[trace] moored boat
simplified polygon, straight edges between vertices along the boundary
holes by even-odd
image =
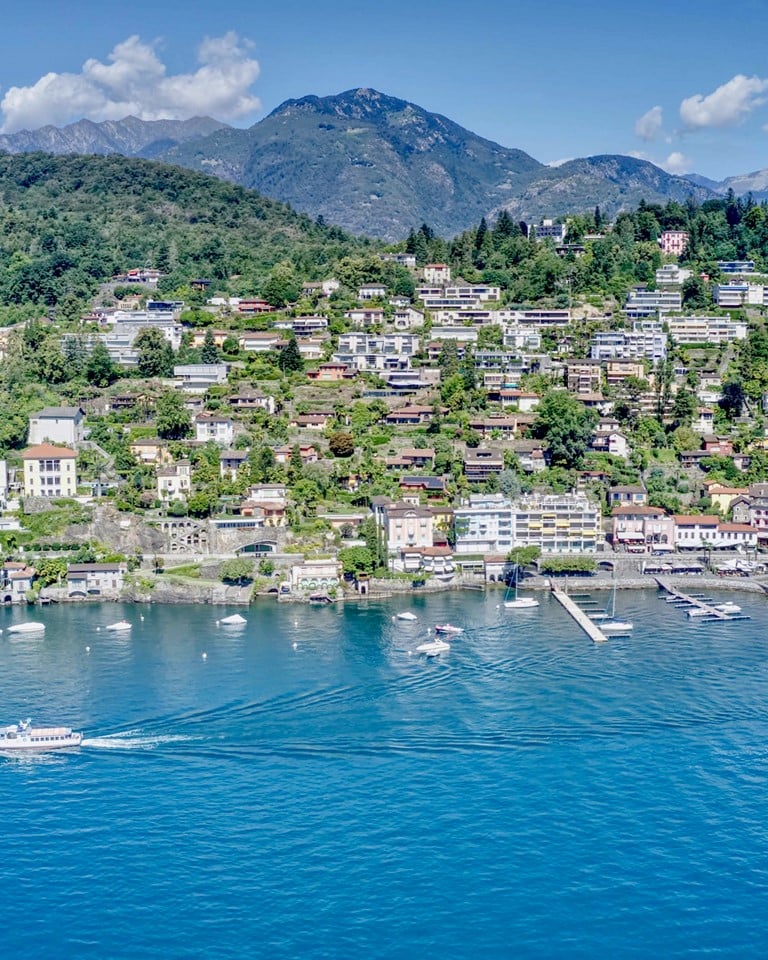
[[[406,621],[410,622],[415,621],[418,619],[412,612],[406,611],[397,614],[394,619],[402,621]]]
[[[132,625],[130,622],[123,620],[107,625],[104,629],[108,631],[119,632],[123,632],[128,631],[132,629]]]
[[[450,644],[446,641],[439,638],[427,641],[416,647],[416,652],[425,654],[428,657],[434,657],[450,650]]]
[[[463,633],[463,628],[455,626],[449,623],[443,624],[435,624],[435,630],[437,634],[446,634],[457,635]]]
[[[38,633],[45,631],[45,624],[40,622],[28,621],[23,623],[14,624],[8,627],[6,633],[11,634]]]
[[[247,620],[239,614],[234,614],[217,621],[217,623],[224,626],[238,626],[246,624]]]
[[[79,746],[82,741],[82,733],[73,731],[67,727],[32,727],[30,718],[0,729],[0,751],[39,750],[62,749],[60,748]]]
[[[712,609],[721,613],[728,614],[737,614],[741,612],[741,606],[729,601],[727,602],[713,604],[711,609],[703,607],[695,607],[688,609],[687,614],[689,618],[696,618],[710,616],[712,615]]]

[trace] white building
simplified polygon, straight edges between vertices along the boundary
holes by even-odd
[[[682,295],[680,291],[664,290],[650,290],[638,288],[629,292],[624,307],[625,314],[631,319],[653,316],[663,312],[673,312],[682,310]]]
[[[339,335],[338,349],[333,358],[336,362],[343,363],[357,371],[371,371],[409,369],[411,365],[411,359],[419,350],[419,340],[418,336],[398,332],[382,334],[355,333]]]
[[[196,434],[196,441],[201,442],[214,442],[229,448],[234,441],[234,427],[233,422],[229,417],[212,413],[202,413],[194,418],[194,423]]]
[[[760,285],[743,282],[731,282],[726,284],[718,284],[713,287],[713,300],[719,306],[726,309],[736,309],[746,305],[762,306],[766,304],[766,288]]]
[[[552,239],[556,244],[560,244],[564,243],[567,233],[567,225],[562,223],[556,223],[550,219],[544,219],[540,224],[530,225],[528,229],[528,237],[534,236],[537,241]]]
[[[454,511],[457,555],[494,553],[504,554],[514,547],[537,546],[544,553],[593,553],[601,536],[601,513],[599,505],[578,494],[542,496],[534,495],[510,502],[500,494],[473,495]]]
[[[32,445],[40,444],[46,442],[73,446],[84,439],[84,425],[85,415],[83,410],[78,407],[49,407],[29,417],[29,425],[28,442]]]
[[[75,497],[77,490],[76,461],[77,455],[75,450],[44,443],[26,449],[21,453],[24,469],[24,494],[29,497],[44,497],[48,498]]]
[[[685,316],[664,318],[669,334],[677,343],[688,344],[730,343],[746,339],[748,327],[746,322],[732,320],[729,315],[716,317],[710,316]]]
[[[692,276],[692,270],[683,268],[676,263],[669,263],[656,270],[655,277],[657,287],[666,286],[679,286]]]
[[[166,503],[176,499],[185,499],[191,491],[191,466],[189,460],[180,460],[168,466],[157,468],[157,495],[160,500]]]
[[[646,359],[655,362],[666,358],[667,352],[668,336],[661,321],[635,321],[631,330],[620,330],[600,331],[594,334],[591,340],[590,357],[596,360],[627,359],[633,360]]]
[[[174,377],[182,390],[192,393],[203,393],[211,386],[224,383],[227,377],[227,364],[190,364],[188,365],[176,365],[173,369]]]

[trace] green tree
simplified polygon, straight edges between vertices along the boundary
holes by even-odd
[[[537,415],[532,432],[535,437],[546,440],[549,448],[550,464],[555,467],[576,468],[580,467],[598,416],[596,411],[586,408],[567,392],[561,390],[548,392],[537,407]]]
[[[303,370],[304,365],[296,338],[292,333],[287,343],[280,353],[280,367],[285,372],[293,372]]]
[[[219,352],[216,346],[212,328],[208,327],[205,332],[203,345],[201,349],[200,356],[201,363],[206,364],[214,364],[219,362]]]
[[[221,578],[223,582],[236,584],[242,586],[253,581],[254,573],[254,565],[253,561],[243,558],[238,558],[225,561],[222,565],[221,570]]]
[[[111,384],[118,376],[118,370],[112,359],[106,346],[102,341],[98,341],[94,346],[85,364],[85,375],[88,382],[98,387],[105,387]]]
[[[173,391],[167,390],[158,399],[156,407],[156,423],[158,436],[164,439],[180,440],[190,436],[192,432],[191,415],[184,405],[184,400],[182,395]]]
[[[331,453],[338,458],[346,458],[352,456],[355,450],[354,438],[352,434],[344,431],[337,431],[330,436],[329,441],[329,448]]]
[[[340,550],[338,554],[339,560],[342,564],[343,573],[355,576],[362,574],[372,574],[375,564],[375,558],[374,554],[368,547],[362,546],[356,546]]]
[[[159,329],[152,327],[140,331],[134,342],[134,348],[138,350],[137,370],[144,377],[167,377],[172,374],[174,357],[172,348]]]

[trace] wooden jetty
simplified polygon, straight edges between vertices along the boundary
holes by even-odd
[[[608,638],[599,628],[596,622],[590,619],[588,615],[578,606],[568,594],[553,585],[552,590],[553,595],[584,631],[595,642],[606,642]]]
[[[698,620],[699,623],[708,623],[720,621],[749,620],[749,616],[741,614],[730,614],[726,611],[721,610],[712,602],[712,598],[701,599],[700,597],[686,594],[664,583],[660,577],[654,577],[659,587],[669,593],[668,601],[673,597],[675,601],[672,605],[676,610],[686,606],[694,607],[704,611],[705,615]]]

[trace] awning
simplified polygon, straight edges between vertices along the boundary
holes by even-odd
[[[636,540],[640,541],[645,539],[644,534],[638,531],[621,531],[617,533],[617,540]]]

